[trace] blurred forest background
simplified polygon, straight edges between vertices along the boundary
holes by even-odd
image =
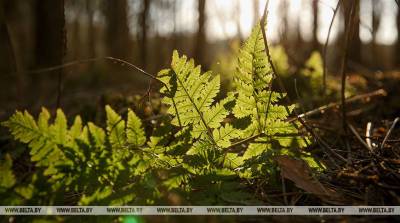
[[[234,61],[230,61],[239,48],[241,41],[246,38],[262,13],[266,0],[68,0],[0,0],[0,118],[4,118],[17,109],[26,108],[36,112],[42,105],[51,108],[62,107],[69,113],[77,113],[85,109],[96,108],[107,97],[114,95],[126,98],[135,94],[142,94],[147,90],[149,79],[137,72],[106,60],[87,60],[91,58],[102,58],[109,56],[122,59],[134,64],[153,74],[168,66],[173,49],[192,57],[206,69],[211,69],[224,75],[232,71]],[[271,0],[269,10],[267,35],[273,44],[281,44],[288,55],[291,67],[301,67],[314,49],[322,52],[338,0]],[[397,0],[353,0],[360,2],[356,15],[358,24],[352,37],[349,52],[349,70],[377,71],[389,71],[400,67],[400,58],[397,53],[400,49],[400,13]],[[337,14],[333,24],[327,52],[327,59],[330,75],[337,73],[343,45],[345,17],[343,12],[348,2],[344,1],[343,7]],[[47,71],[42,69],[67,63],[78,61],[71,66],[66,66],[61,69]]]

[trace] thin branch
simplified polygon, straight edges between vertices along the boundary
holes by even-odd
[[[372,151],[368,144],[363,140],[354,127],[350,124],[348,124],[348,126],[351,131],[356,137],[362,145],[366,148],[367,148],[368,151],[372,152]]]
[[[323,84],[324,94],[325,96],[327,86],[326,82],[327,78],[327,49],[331,33],[334,21],[337,14],[338,10],[340,6],[341,1],[338,1],[336,8],[335,7],[333,17],[332,19],[329,28],[327,38],[324,45],[323,54],[323,75]]]
[[[392,132],[397,123],[400,119],[398,116],[394,121],[386,135],[382,143],[380,148],[383,149]]]
[[[123,66],[127,65],[128,67],[132,68],[153,79],[157,81],[165,86],[165,85],[162,81],[158,80],[155,76],[145,71],[139,67],[127,61],[112,57],[103,57],[99,58],[92,58],[73,61],[59,65],[46,68],[28,71],[26,71],[26,73],[31,74],[45,73],[61,69],[87,63],[100,61],[103,60],[107,60],[113,62],[117,62]]]
[[[297,120],[297,119],[306,117],[321,113],[323,113],[325,110],[340,106],[341,106],[341,102],[333,102],[335,103],[330,103],[328,104],[315,109],[299,115],[296,117],[292,118],[287,121],[291,122]],[[351,103],[368,98],[379,96],[385,96],[388,94],[387,93],[384,89],[380,89],[369,93],[359,95],[346,99],[345,102],[347,104]]]
[[[373,149],[371,141],[372,124],[372,122],[369,122],[367,123],[366,132],[366,142],[370,150],[372,150]]]
[[[264,12],[262,17],[260,21],[261,30],[263,33],[264,44],[266,45],[265,43],[266,36],[265,31],[265,27],[267,24],[268,12],[269,0],[268,0],[264,9]],[[269,97],[268,100],[266,111],[266,116],[264,122],[264,127],[266,127],[268,118],[269,110],[271,105],[272,93],[272,85],[273,81],[271,80],[268,84]],[[266,53],[268,58],[270,58],[269,52],[270,51],[266,49]],[[258,107],[256,104],[257,109],[258,111]],[[268,61],[272,64],[270,60]],[[262,78],[259,79],[263,80]],[[268,46],[264,46],[266,47]]]
[[[110,61],[115,63],[119,63],[122,67],[126,65],[127,67],[140,72],[153,80],[154,80],[166,87],[167,91],[170,91],[169,87],[163,82],[156,77],[156,76],[149,73],[137,66],[124,60],[112,57],[103,57],[101,58],[93,58],[85,59],[74,61],[60,65],[55,66],[42,69],[34,70],[30,71],[26,71],[26,73],[32,73],[30,74],[39,73],[43,73],[53,71],[64,68],[74,66],[91,62],[94,62],[103,60]],[[177,115],[178,122],[180,127],[182,128],[182,126],[178,111],[177,110],[176,104],[174,99],[172,97],[172,101],[174,108],[175,112]]]

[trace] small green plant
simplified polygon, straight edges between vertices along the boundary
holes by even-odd
[[[174,52],[170,69],[160,71],[157,78],[164,85],[160,90],[163,103],[168,106],[167,117],[152,126],[152,134],[146,137],[142,122],[134,112],[130,110],[122,117],[107,105],[105,129],[90,122],[84,124],[78,115],[70,126],[62,110],[58,110],[54,121],[49,124],[51,118],[49,112],[44,108],[36,121],[28,112],[17,112],[4,123],[16,140],[28,146],[31,161],[35,166],[34,175],[22,182],[17,182],[12,169],[12,161],[10,156],[6,155],[1,165],[0,192],[3,204],[9,204],[10,199],[15,204],[65,204],[65,195],[72,194],[71,204],[89,205],[87,204],[109,205],[169,203],[170,194],[176,194],[181,198],[179,203],[196,204],[213,204],[240,203],[253,204],[261,201],[250,189],[252,183],[273,182],[276,170],[274,156],[285,154],[305,159],[314,167],[314,160],[302,150],[308,140],[297,128],[297,123],[286,122],[295,105],[284,106],[279,103],[285,95],[271,90],[270,85],[274,75],[265,53],[265,47],[260,26],[256,26],[240,51],[234,77],[234,89],[224,97],[220,93],[220,76],[209,72],[203,73],[200,66],[196,66],[194,61]]]

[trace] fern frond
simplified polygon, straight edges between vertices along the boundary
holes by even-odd
[[[238,64],[234,78],[237,94],[237,98],[233,113],[239,119],[250,117],[251,121],[241,132],[241,138],[250,138],[258,135],[263,137],[257,139],[249,145],[243,156],[243,160],[250,160],[254,157],[258,157],[266,151],[272,149],[272,143],[271,139],[276,141],[283,147],[287,147],[291,145],[291,141],[296,137],[280,138],[274,135],[278,134],[296,134],[297,130],[292,124],[284,122],[294,109],[294,105],[286,106],[279,105],[278,103],[286,94],[271,91],[271,87],[273,75],[272,69],[265,52],[265,45],[260,25],[257,25],[253,30],[251,35],[240,51],[238,60]],[[282,69],[286,69],[285,64],[282,64]],[[278,48],[276,53],[282,53]],[[259,144],[260,140],[265,142]]]
[[[104,108],[106,109],[107,122],[106,120],[107,126],[107,132],[110,143],[113,147],[120,149],[124,148],[126,144],[125,122],[125,121],[108,105]]]
[[[172,123],[176,126],[179,118],[183,126],[193,126],[193,130],[192,134],[193,138],[208,138],[212,140],[212,129],[220,128],[222,120],[230,113],[225,107],[229,102],[233,101],[234,97],[230,96],[216,104],[212,105],[220,89],[220,78],[218,74],[214,76],[211,72],[201,73],[201,67],[195,65],[193,60],[188,60],[186,56],[179,56],[178,52],[174,50],[171,66],[172,70],[164,70],[159,73],[159,79],[167,86],[160,90],[165,96],[162,102],[170,106],[167,112],[174,117]]]
[[[8,127],[15,139],[28,144],[31,149],[30,153],[32,161],[36,161],[38,166],[46,166],[52,169],[52,165],[58,160],[63,158],[61,151],[57,148],[57,143],[61,144],[66,142],[66,120],[64,115],[61,110],[57,110],[57,116],[54,125],[48,125],[47,122],[50,116],[46,109],[43,109],[39,117],[39,126],[35,121],[33,117],[26,111],[23,113],[18,111],[7,121],[2,124],[7,127]]]
[[[2,189],[5,188],[11,188],[16,182],[15,175],[13,174],[12,167],[12,160],[10,155],[8,154],[6,154],[3,160],[0,161],[0,192],[2,192]]]
[[[239,130],[232,127],[232,125],[228,124],[224,124],[226,125],[218,129],[214,129],[213,134],[215,140],[218,146],[222,148],[228,148],[230,145],[231,147],[231,140],[238,138],[239,138],[240,134],[240,132]]]
[[[142,126],[142,122],[141,121],[132,110],[128,110],[127,126],[126,128],[127,142],[135,147],[138,147],[144,145],[146,141],[146,138],[144,130]]]
[[[238,101],[233,111],[234,115],[239,118],[250,116],[253,122],[257,123],[256,127],[259,134],[265,128],[264,123],[261,119],[262,114],[260,110],[267,108],[269,103],[263,103],[267,95],[267,99],[272,92],[268,92],[268,88],[272,79],[272,71],[265,54],[265,47],[260,25],[257,25],[253,30],[251,35],[242,48],[239,53],[238,60],[238,65],[234,77],[235,86],[238,92]],[[275,94],[273,99],[278,98]]]
[[[2,125],[8,128],[15,139],[20,141],[24,143],[29,143],[33,140],[37,138],[42,136],[43,134],[39,129],[33,117],[26,111],[23,113],[19,111],[18,110],[15,114],[10,117],[8,121],[3,122]],[[40,115],[41,119],[41,126],[45,126],[44,122],[45,122],[46,117],[48,121],[48,117],[46,115]],[[43,127],[46,128],[48,127]]]

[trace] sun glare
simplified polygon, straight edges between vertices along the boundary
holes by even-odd
[[[255,19],[254,12],[254,1],[242,0],[210,0],[207,5],[208,21],[207,25],[209,34],[208,38],[211,40],[216,40],[234,37],[240,33],[243,37],[249,35]],[[288,20],[289,29],[292,30],[298,25],[303,39],[308,40],[312,39],[312,0],[287,0]],[[377,34],[377,41],[380,43],[392,44],[397,38],[395,24],[396,9],[394,1],[383,0],[382,8],[384,15],[382,19],[383,20]],[[319,27],[317,35],[319,42],[325,42],[338,0],[318,0],[319,11],[318,20]],[[270,0],[269,8],[267,33],[269,38],[273,41],[277,41],[282,33],[283,23],[283,19],[282,0]],[[368,44],[372,39],[371,29],[372,27],[372,0],[362,0],[360,8],[360,17],[361,21],[360,28],[360,37],[363,42]],[[334,41],[338,35],[338,33],[343,22],[336,18],[333,24],[331,33],[330,40]],[[264,6],[267,0],[260,0],[258,14],[262,15]]]

